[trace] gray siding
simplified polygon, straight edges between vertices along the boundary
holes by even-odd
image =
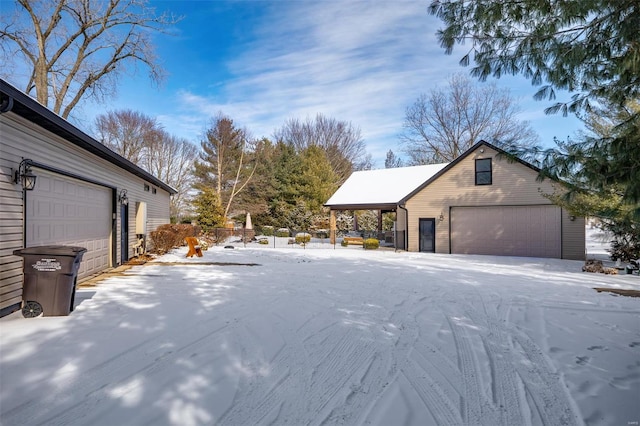
[[[12,255],[13,250],[23,248],[23,204],[21,187],[12,183],[11,168],[16,169],[22,158],[28,158],[36,162],[116,188],[116,195],[122,188],[127,189],[129,201],[129,255],[133,254],[130,247],[136,242],[135,229],[135,211],[132,207],[139,201],[147,202],[147,233],[153,231],[158,225],[169,223],[169,193],[103,159],[96,156],[10,112],[0,115],[0,203],[0,214],[2,221],[0,228],[0,310],[21,301],[22,269],[22,259]],[[110,239],[116,239],[116,263],[120,263],[120,210],[119,205],[115,207],[117,232]],[[144,191],[145,183],[151,188],[156,188],[156,194]],[[33,168],[34,174],[38,175],[38,168]]]

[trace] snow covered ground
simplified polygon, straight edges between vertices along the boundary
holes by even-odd
[[[25,319],[18,312],[0,320],[0,424],[5,425],[204,425],[303,424],[444,425],[480,424],[487,425],[637,425],[640,420],[640,299],[595,292],[592,287],[640,288],[640,276],[608,276],[581,272],[582,262],[544,259],[402,253],[358,249],[268,249],[256,246],[231,250],[214,246],[200,259],[184,259],[185,248],[101,282],[97,287],[78,289],[76,310],[69,316]]]

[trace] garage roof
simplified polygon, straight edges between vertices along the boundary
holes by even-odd
[[[55,134],[74,144],[80,148],[90,152],[135,175],[167,191],[171,194],[177,194],[176,190],[138,166],[108,148],[94,139],[30,97],[4,80],[0,78],[0,91],[2,95],[2,113],[10,111]]]
[[[358,171],[353,173],[325,204],[328,207],[352,210],[353,209],[394,209],[400,201],[433,176],[448,165],[448,163],[374,170]]]

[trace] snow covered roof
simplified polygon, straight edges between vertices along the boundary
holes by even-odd
[[[449,164],[443,164],[437,164],[407,167],[360,171],[354,172],[345,182],[331,197],[325,204],[326,206],[375,207],[373,206],[395,205]]]

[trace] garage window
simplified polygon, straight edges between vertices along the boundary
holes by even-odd
[[[475,185],[492,185],[492,165],[490,157],[489,159],[475,159]]]

